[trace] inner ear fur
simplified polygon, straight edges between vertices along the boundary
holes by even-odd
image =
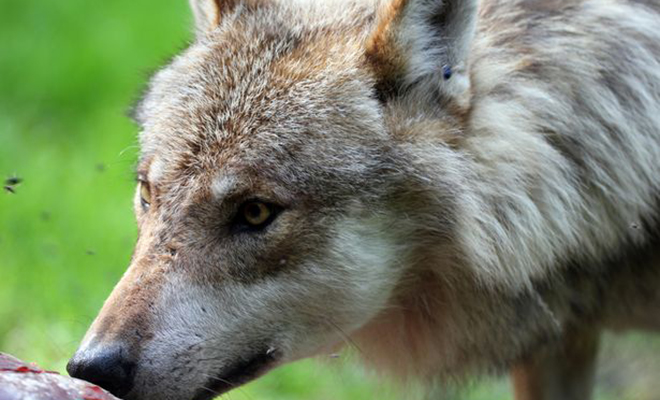
[[[366,44],[366,58],[371,65],[379,82],[377,88],[384,97],[395,95],[403,89],[419,84],[428,85],[448,99],[462,102],[469,87],[468,70],[468,56],[476,25],[478,0],[390,0],[381,6],[378,11],[375,28]]]

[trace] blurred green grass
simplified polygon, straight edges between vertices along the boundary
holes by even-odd
[[[186,0],[163,3],[152,0],[118,0],[96,3],[83,0],[48,2],[41,0],[3,0],[0,4],[0,177],[19,176],[24,180],[13,194],[0,192],[0,349],[27,360],[36,361],[46,368],[61,371],[91,321],[127,265],[136,235],[131,206],[134,187],[133,167],[136,156],[136,129],[124,114],[144,85],[147,75],[190,39],[190,17]],[[414,388],[400,388],[377,380],[351,362],[342,360],[323,363],[309,360],[279,369],[261,380],[229,395],[230,399],[420,399],[424,397]],[[459,397],[475,400],[492,400],[510,398],[506,381],[492,380],[466,388]],[[635,398],[606,387],[600,399]]]

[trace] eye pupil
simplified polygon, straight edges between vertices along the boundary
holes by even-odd
[[[267,227],[277,218],[282,208],[276,204],[257,200],[249,200],[240,205],[230,225],[231,232],[240,233],[255,233],[263,231]]]
[[[258,219],[258,218],[261,214],[261,208],[258,206],[254,204],[252,204],[248,206],[247,211],[248,216],[254,219]]]
[[[271,215],[271,210],[266,204],[258,202],[252,202],[245,205],[243,213],[244,217],[248,224],[255,226],[261,225],[268,221]]]

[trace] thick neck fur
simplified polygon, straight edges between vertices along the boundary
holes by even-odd
[[[503,366],[564,329],[570,313],[562,311],[550,290],[541,294],[534,283],[545,279],[570,292],[560,281],[568,266],[586,273],[602,270],[627,251],[648,247],[658,218],[657,202],[660,191],[660,88],[647,82],[660,82],[660,33],[656,28],[660,17],[638,4],[578,2],[551,10],[562,19],[528,23],[534,15],[548,11],[533,9],[530,4],[483,1],[476,37],[470,54],[470,105],[455,116],[430,103],[426,88],[416,89],[386,106],[387,123],[409,176],[405,179],[408,201],[414,207],[404,214],[411,230],[405,233],[416,249],[408,264],[413,293],[407,292],[404,285],[392,308],[355,335],[367,359],[419,377],[479,366],[481,360],[501,360]],[[518,327],[516,337],[498,337],[498,332],[508,332],[513,325]],[[580,63],[566,54],[581,54]]]

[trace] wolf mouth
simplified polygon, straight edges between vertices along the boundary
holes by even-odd
[[[217,374],[211,377],[207,382],[196,394],[192,400],[209,400],[226,392],[244,384],[258,377],[263,374],[275,364],[278,358],[278,353],[275,349],[270,348],[256,354],[250,358],[240,360],[223,369]]]

